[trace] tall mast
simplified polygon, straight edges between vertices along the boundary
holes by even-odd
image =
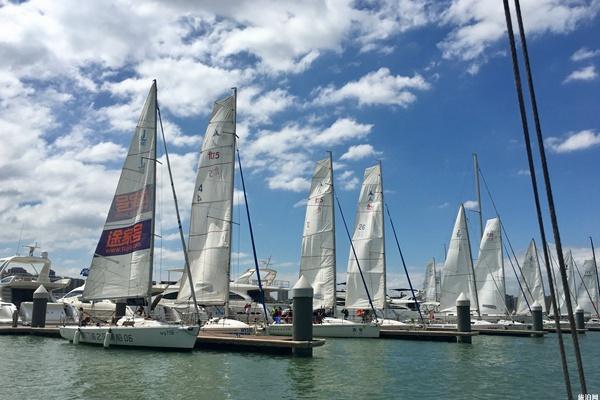
[[[154,115],[153,140],[154,146],[152,160],[148,160],[149,162],[153,162],[153,183],[152,210],[151,234],[150,245],[149,262],[150,266],[149,271],[149,277],[147,297],[147,304],[150,309],[151,303],[153,276],[154,250],[155,232],[156,201],[156,187],[157,183],[156,180],[157,172],[156,174],[157,152],[157,124],[158,114],[157,91],[157,84],[156,79],[153,80],[154,102],[155,100]]]
[[[337,283],[337,261],[336,257],[335,220],[335,214],[334,199],[335,193],[334,188],[333,167],[332,154],[331,150],[326,152],[329,154],[330,168],[331,194],[331,211],[332,215],[333,253],[334,268],[333,279],[333,288],[332,313],[334,319],[336,315]]]
[[[382,311],[384,320],[385,318],[385,314],[387,294],[387,286],[386,263],[385,238],[385,228],[384,211],[384,207],[385,203],[384,198],[383,175],[382,170],[382,163],[380,159],[379,161],[380,173],[379,177],[380,181],[381,193],[381,204],[380,204],[382,228],[383,254],[383,283],[383,307]],[[413,292],[413,298],[414,296],[414,290]]]
[[[475,184],[478,206],[479,221],[480,231],[480,241],[482,240],[484,228],[483,225],[482,208],[480,192],[480,185],[479,170],[477,154],[473,153],[474,172],[475,180]]]
[[[468,246],[469,252],[469,258],[471,262],[472,277],[473,281],[475,296],[477,311],[478,316],[480,319],[481,315],[479,301],[478,297],[478,293],[474,267],[472,255],[472,251],[469,237],[468,228],[468,224],[466,218],[466,214],[464,211],[464,206],[460,205],[463,207],[463,212],[464,224],[466,232],[466,238]]]
[[[233,145],[232,154],[233,156],[230,181],[231,182],[230,199],[230,218],[231,222],[229,222],[229,251],[227,265],[227,277],[225,301],[224,308],[225,308],[224,313],[225,318],[228,318],[229,314],[229,298],[231,275],[231,264],[233,224],[233,213],[234,191],[235,167],[235,162],[236,140],[237,136],[236,132],[237,116],[237,87],[232,88],[234,97],[233,106]]]

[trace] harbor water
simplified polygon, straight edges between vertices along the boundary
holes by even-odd
[[[0,398],[5,399],[252,399],[272,398],[277,399],[424,399],[559,399],[566,398],[556,337],[552,333],[545,338],[526,338],[477,336],[472,345],[373,339],[329,339],[325,346],[315,349],[313,358],[297,358],[285,356],[213,351],[196,351],[184,353],[96,347],[85,345],[76,346],[63,340],[29,336],[0,336],[1,391]],[[600,393],[600,333],[589,332],[580,339],[589,392]],[[572,384],[577,398],[578,386],[574,360],[571,356]],[[571,338],[565,334],[567,349],[571,350]]]

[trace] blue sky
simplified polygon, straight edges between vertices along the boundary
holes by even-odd
[[[0,177],[0,248],[2,255],[14,254],[22,228],[24,244],[35,241],[51,255],[58,272],[73,275],[88,266],[113,194],[123,158],[152,79],[156,78],[182,211],[187,221],[198,153],[212,103],[239,87],[238,129],[259,258],[270,257],[281,278],[293,280],[297,276],[304,211],[301,203],[306,195],[314,162],[332,151],[335,159],[336,187],[347,218],[352,225],[363,170],[382,158],[385,190],[409,267],[419,287],[428,258],[443,259],[443,245],[449,238],[459,203],[475,200],[471,154],[477,151],[482,169],[517,252],[524,253],[530,239],[538,235],[506,36],[502,3],[494,0],[405,1],[229,2],[210,4],[182,1],[171,4],[114,2],[31,1],[17,4],[0,0]],[[599,167],[600,136],[599,93],[600,44],[599,1],[522,0],[522,4],[562,237],[579,262],[589,255],[587,237],[592,234],[600,243]],[[163,239],[157,251],[157,271],[181,266],[182,261],[168,187],[162,186],[159,229]],[[251,250],[241,203],[234,212],[241,224],[234,233],[234,276],[251,265]],[[404,285],[399,258],[388,225],[387,256],[390,286]],[[344,280],[349,244],[338,224],[338,279]],[[484,190],[483,203],[484,218],[495,216]],[[478,232],[476,214],[469,212],[472,239]]]

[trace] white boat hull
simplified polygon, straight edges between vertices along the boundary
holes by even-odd
[[[242,335],[250,335],[254,333],[254,328],[247,324],[237,320],[225,318],[212,318],[205,324],[200,328],[201,332],[210,333],[222,333]]]
[[[91,344],[104,345],[106,334],[110,332],[109,346],[144,347],[168,349],[186,349],[190,350],[194,347],[199,330],[199,326],[193,326],[171,325],[162,324],[154,326],[87,326],[83,327],[71,326],[60,327],[60,334],[63,338],[73,342],[76,332],[79,332],[78,342]]]
[[[380,327],[375,324],[365,324],[346,321],[341,323],[333,323],[313,324],[313,337],[326,338],[379,338]],[[266,331],[268,335],[279,336],[292,336],[293,327],[292,324],[273,324],[266,327]]]

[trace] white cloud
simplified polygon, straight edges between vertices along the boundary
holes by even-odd
[[[438,45],[442,51],[444,58],[471,61],[481,58],[485,51],[504,37],[506,30],[504,11],[502,4],[495,0],[452,0],[451,4],[441,15],[441,22],[454,27],[451,32]],[[530,39],[545,33],[564,34],[575,30],[577,26],[583,22],[593,20],[600,10],[600,3],[596,0],[570,1],[550,0],[522,0],[521,6],[526,32]],[[512,7],[513,21],[517,21],[514,8]],[[517,29],[517,23],[513,22],[513,29]]]
[[[266,123],[270,122],[272,116],[288,108],[293,105],[295,101],[295,97],[291,95],[285,90],[281,89],[277,89],[265,92],[260,88],[256,86],[242,87],[238,92],[238,108],[240,117],[245,118],[247,122],[255,124],[258,123]]]
[[[571,60],[575,62],[581,61],[596,57],[596,56],[600,55],[600,50],[596,49],[595,50],[591,50],[585,47],[583,47],[579,49],[571,56]]]
[[[524,176],[530,176],[530,172],[529,169],[521,169],[517,171],[517,175]]]
[[[369,157],[379,157],[382,153],[374,149],[372,145],[368,144],[360,144],[358,145],[354,145],[349,147],[346,153],[343,154],[340,158],[340,160],[351,160],[353,161],[363,159]]]
[[[295,203],[294,202],[293,208],[302,208],[306,207],[308,201],[309,200],[305,198],[300,200]]]
[[[595,146],[600,145],[600,134],[595,132],[592,130],[582,130],[582,131],[571,133],[562,138],[556,137],[550,137],[546,139],[546,146],[556,153],[565,153],[587,149]]]
[[[336,187],[340,187],[344,190],[355,190],[359,183],[359,179],[354,175],[354,171],[347,170],[336,176],[336,178],[339,182]]]
[[[594,65],[589,65],[589,66],[581,68],[572,72],[567,76],[563,82],[564,83],[575,81],[589,81],[594,80],[599,76]]]
[[[463,203],[464,208],[468,210],[479,211],[479,206],[477,201],[472,200],[468,200]]]
[[[345,100],[352,99],[356,100],[360,106],[367,105],[395,105],[406,107],[415,101],[416,97],[413,91],[418,90],[426,90],[430,88],[430,84],[420,75],[416,74],[411,77],[391,74],[388,68],[383,67],[378,70],[367,74],[356,81],[352,81],[347,83],[338,89],[332,86],[317,89],[317,96],[315,100],[315,104],[329,104],[341,102]]]

